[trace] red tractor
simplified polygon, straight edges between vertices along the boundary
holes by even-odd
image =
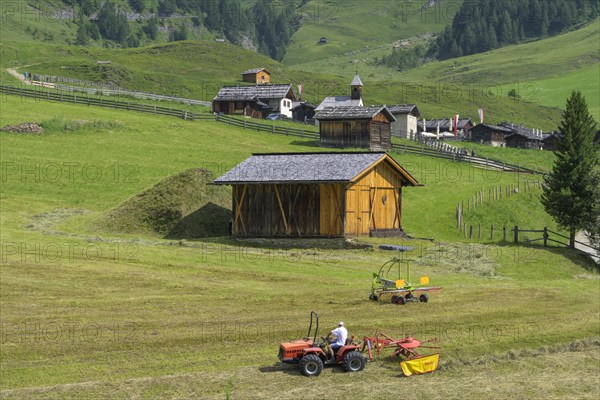
[[[358,372],[363,370],[367,361],[365,357],[362,355],[360,346],[352,342],[352,339],[348,339],[345,345],[338,349],[333,358],[330,357],[327,351],[328,340],[324,337],[320,337],[320,341],[317,341],[317,337],[319,324],[318,319],[318,314],[311,310],[309,328],[306,338],[281,343],[278,357],[282,363],[297,364],[302,374],[306,376],[319,376],[325,366],[336,365],[341,365],[346,372]],[[314,321],[315,327],[313,336],[311,336]]]

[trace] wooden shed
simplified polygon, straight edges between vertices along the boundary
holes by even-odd
[[[242,77],[242,81],[247,82],[258,84],[265,84],[270,83],[270,79],[271,73],[267,69],[263,68],[258,68],[254,69],[250,69],[245,71],[241,73]]]
[[[374,151],[389,150],[391,146],[391,122],[397,121],[386,106],[376,107],[354,107],[328,107],[318,112],[314,117],[319,121],[320,139],[320,145],[324,147],[353,148],[367,148]]]
[[[315,114],[315,106],[311,104],[304,101],[299,102],[293,102],[291,110],[292,114],[292,119],[296,121],[302,122],[306,122],[313,119]]]
[[[216,180],[215,184],[232,185],[232,235],[242,237],[337,237],[389,234],[402,234],[402,191],[404,186],[418,186],[418,182],[387,153],[363,153],[305,153],[255,154]]]

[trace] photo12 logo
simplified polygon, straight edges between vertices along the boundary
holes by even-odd
[[[117,163],[106,165],[95,163],[66,162],[14,162],[2,162],[1,167],[1,182],[4,184],[12,182],[16,182],[25,183],[29,182],[40,183],[80,183],[103,182],[126,183],[133,183],[137,182],[136,176],[139,171],[139,165],[132,163]]]

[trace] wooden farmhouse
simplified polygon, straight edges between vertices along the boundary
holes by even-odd
[[[270,83],[270,79],[271,73],[264,68],[257,68],[255,69],[250,69],[242,73],[242,81],[247,82],[258,84],[266,84]]]
[[[397,121],[391,123],[391,131],[393,136],[412,139],[413,135],[417,133],[417,127],[418,119],[420,116],[420,112],[415,104],[399,104],[388,108]]]
[[[505,137],[514,133],[512,129],[501,126],[492,125],[484,124],[478,124],[470,130],[470,140],[477,143],[483,144],[487,144],[491,145],[495,147],[505,147]]]
[[[330,107],[318,112],[314,117],[319,121],[320,139],[320,145],[324,147],[351,148],[366,148],[374,151],[389,150],[391,146],[391,122],[397,121],[386,106],[378,107]]]
[[[513,133],[504,137],[504,141],[507,147],[534,149],[544,149],[544,138],[549,135],[543,134],[542,130],[526,128],[525,126],[506,123],[501,123],[500,126],[502,126],[513,131]]]
[[[216,180],[215,184],[232,185],[232,235],[240,237],[338,237],[368,235],[402,235],[402,187],[420,185],[411,175],[390,156],[385,153],[370,153],[302,153],[280,154],[255,154]]]
[[[267,84],[263,85],[247,86],[225,86],[221,88],[212,103],[213,112],[234,115],[241,115],[256,118],[264,118],[271,113],[280,113],[292,118],[292,102],[296,99],[291,84],[279,84],[275,85]]]

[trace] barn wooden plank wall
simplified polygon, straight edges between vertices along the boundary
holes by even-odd
[[[272,237],[286,236],[290,237],[321,236],[319,211],[320,207],[320,195],[319,185],[301,184],[266,184],[258,185],[246,184],[233,186],[233,212],[232,234],[237,236]]]
[[[338,147],[343,148],[347,147],[364,148],[369,148],[370,144],[369,129],[369,120],[363,120],[335,121],[324,120],[320,122],[320,145],[326,147]]]

